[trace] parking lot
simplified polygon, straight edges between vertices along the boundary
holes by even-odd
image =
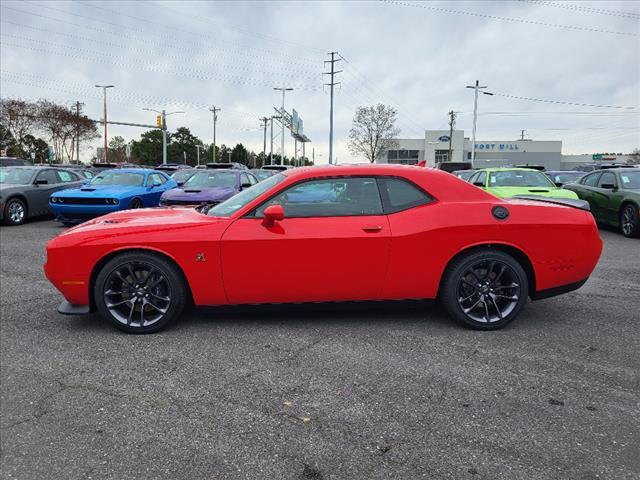
[[[451,322],[437,306],[407,305],[200,310],[185,315],[182,321],[162,333],[144,336],[121,334],[95,316],[66,318],[55,311],[62,298],[42,275],[46,241],[64,229],[48,219],[0,230],[1,258],[0,296],[2,478],[129,479],[412,479],[417,478],[628,479],[640,477],[640,314],[640,242],[610,231],[600,231],[606,245],[598,268],[584,288],[563,296],[529,304],[521,316],[507,328],[493,332],[469,331]]]

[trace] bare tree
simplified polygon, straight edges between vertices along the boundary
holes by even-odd
[[[37,104],[19,99],[4,98],[0,100],[0,123],[13,137],[21,148],[24,144],[24,139],[26,135],[34,133],[38,126],[39,122],[39,114]]]
[[[352,127],[349,134],[349,149],[352,154],[358,156],[363,156],[372,163],[381,158],[386,151],[397,147],[398,143],[395,139],[401,131],[395,126],[397,112],[393,107],[380,104],[367,107],[358,107],[353,120]]]

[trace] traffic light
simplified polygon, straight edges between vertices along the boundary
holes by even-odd
[[[163,126],[162,121],[162,117],[161,115],[157,115],[156,118],[156,125],[158,128],[162,128]]]

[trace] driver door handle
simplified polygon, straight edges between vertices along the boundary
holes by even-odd
[[[368,233],[372,233],[379,232],[383,229],[383,226],[379,225],[366,225],[362,227],[362,230]]]

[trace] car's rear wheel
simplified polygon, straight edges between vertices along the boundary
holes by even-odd
[[[131,202],[129,208],[132,209],[136,209],[144,207],[142,201],[138,198],[134,198]]]
[[[157,255],[144,252],[132,252],[119,255],[108,261],[97,275],[94,288],[94,298],[98,311],[118,329],[131,333],[152,333],[163,329],[180,315],[184,308],[187,297],[187,289],[181,273],[173,263]]]
[[[482,250],[468,253],[454,260],[446,270],[441,287],[440,298],[446,311],[454,318],[470,328],[481,330],[491,330],[499,328],[511,322],[519,313],[526,303],[528,294],[528,279],[525,271],[518,261],[504,252],[493,250]]]
[[[4,217],[4,222],[8,225],[21,225],[26,220],[27,214],[27,208],[25,203],[21,199],[17,198],[13,198],[8,200],[5,206]]]
[[[620,225],[622,234],[626,237],[633,238],[640,237],[640,219],[638,213],[638,208],[631,204],[627,204],[622,210],[620,218]]]

